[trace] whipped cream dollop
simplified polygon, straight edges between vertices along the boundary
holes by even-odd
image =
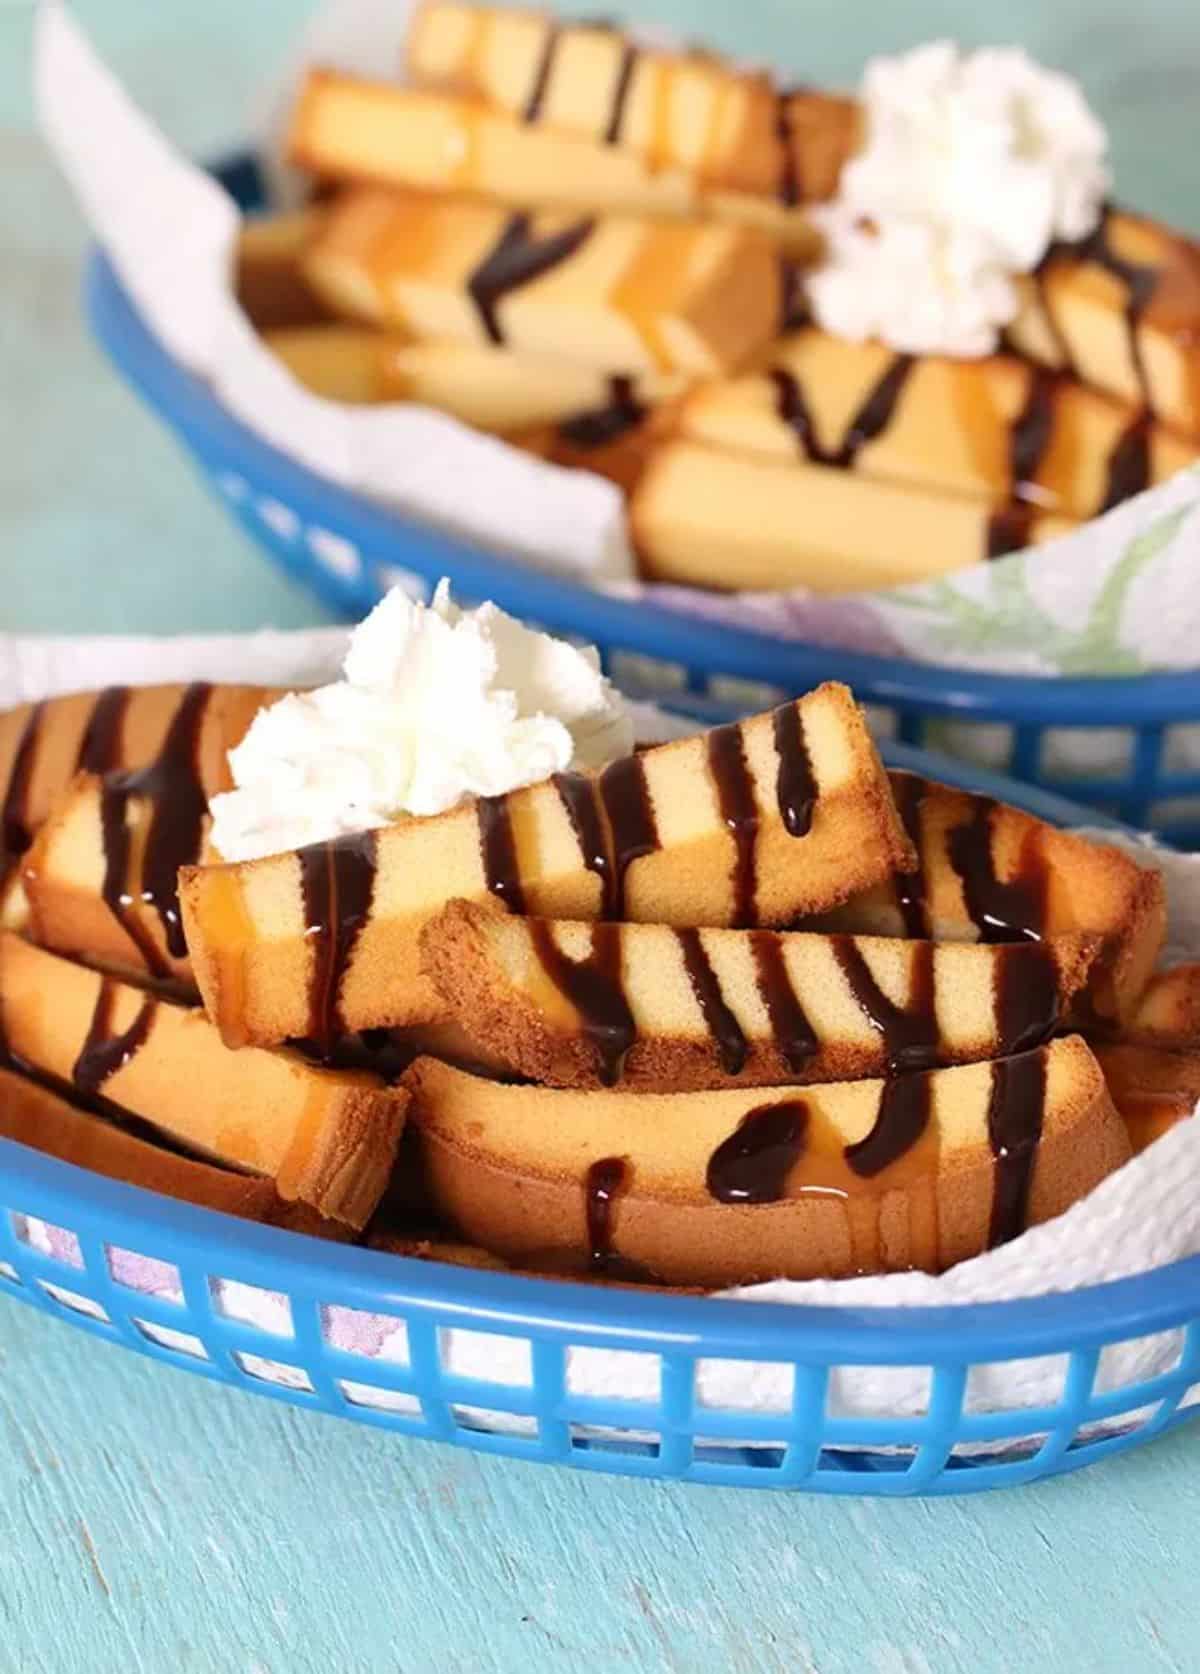
[[[247,860],[389,823],[405,815],[433,815],[470,796],[501,794],[563,770],[595,768],[632,750],[634,726],[618,694],[601,672],[598,654],[528,628],[489,602],[469,611],[454,606],[445,580],[428,607],[393,589],[353,632],[339,681],[308,692],[291,694],[261,711],[228,759],[235,789],[211,798],[212,842],[225,860]]]
[[[1111,181],[1105,162],[1107,136],[1072,78],[1038,65],[1020,48],[993,48],[967,53],[942,40],[868,64],[859,96],[864,114],[864,146],[842,171],[837,199],[812,213],[826,240],[826,258],[807,283],[813,316],[827,331],[859,341],[873,336],[904,352],[980,356],[994,350],[1000,329],[1015,317],[1019,297],[1012,276],[1034,269],[1054,240],[1079,241],[1096,228]]]

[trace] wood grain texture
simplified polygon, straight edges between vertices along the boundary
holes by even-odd
[[[626,1668],[665,1674],[1009,1674],[1018,1669],[1117,1671],[1195,1669],[1195,1591],[1187,1583],[1200,1509],[1200,1435],[1171,1437],[1145,1451],[1043,1487],[961,1501],[861,1502],[628,1482],[462,1453],[286,1408],[144,1362],[8,1300],[0,1303],[0,1662],[31,1674],[162,1674],[179,1668],[202,1674],[376,1674],[561,1674]]]
[[[1200,1510],[1200,1432],[1183,1432],[1144,1451],[1040,1488],[958,1501],[883,1504],[642,1484],[469,1455],[274,1405],[145,1362],[4,1299],[0,1304],[0,1668],[43,1674],[609,1674],[1007,1674],[1026,1669],[1185,1674],[1197,1667],[1198,1610],[1190,1577]],[[10,3],[0,8],[0,405],[6,419],[0,456],[0,627],[72,630],[280,626],[320,620],[319,608],[275,576],[198,488],[189,466],[88,346],[76,303],[82,232],[32,130],[24,75],[31,8]],[[648,0],[641,12],[750,53],[773,54],[806,80],[852,81],[863,55],[940,34],[1024,40],[1046,60],[1076,67],[1110,122],[1122,197],[1200,227],[1193,130],[1200,19],[1194,1],[1016,0],[1001,14],[944,0],[890,8],[849,0],[832,12],[812,0]],[[77,11],[138,95],[184,145],[205,152],[233,140],[260,72],[306,7],[297,0],[173,0],[169,7],[79,0]]]

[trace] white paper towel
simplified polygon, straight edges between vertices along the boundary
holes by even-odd
[[[86,214],[152,329],[248,426],[322,476],[534,564],[717,621],[795,639],[935,663],[1022,674],[1111,674],[1194,667],[1200,634],[1200,592],[1193,583],[1200,530],[1200,469],[1189,470],[1042,548],[886,592],[817,597],[804,592],[722,595],[693,589],[646,586],[635,581],[621,493],[595,475],[546,464],[430,410],[408,405],[349,407],[312,396],[261,346],[231,294],[229,278],[237,215],[220,187],[177,153],[131,103],[56,0],[43,0],[36,37],[35,78],[41,125]],[[300,67],[314,60],[381,77],[400,74],[401,46],[413,0],[327,0],[295,45],[259,130],[271,160]],[[1084,772],[1093,765],[1056,746],[1057,759]],[[1200,757],[1199,737],[1178,743],[1190,766]]]
[[[57,0],[47,0],[39,9],[35,34],[35,96],[41,126],[91,225],[150,326],[176,358],[207,382],[235,415],[269,441],[328,479],[539,565],[602,580],[632,573],[621,494],[612,484],[589,474],[561,470],[428,409],[406,404],[361,409],[320,399],[304,389],[260,343],[231,293],[230,276],[239,216],[224,189],[182,157],[135,107]]]
[[[1060,1292],[1135,1275],[1200,1251],[1200,1122],[1179,1125],[1062,1216],[940,1276],[910,1273],[835,1281],[778,1281],[723,1293],[746,1302],[906,1306],[1005,1300]],[[0,704],[94,684],[200,678],[284,684],[328,677],[340,659],[345,631],[320,629],[300,632],[170,639],[0,638]],[[832,1376],[828,1410],[835,1416],[919,1414],[929,1396],[925,1373],[898,1367],[843,1367]],[[787,1412],[791,1398],[791,1369],[777,1364],[713,1360],[698,1363],[697,1384],[700,1406],[764,1413]],[[1200,958],[1200,858],[1158,849],[1143,839],[1126,844],[1139,862],[1164,871],[1169,907],[1167,959]],[[1062,1393],[1063,1358],[1043,1357],[974,1369],[967,1388],[967,1406],[976,1411],[1050,1404]],[[572,1393],[653,1399],[659,1373],[656,1356],[576,1347],[569,1353],[568,1380]],[[519,1339],[470,1331],[447,1331],[443,1344],[444,1364],[458,1375],[520,1385],[532,1381],[528,1344]],[[371,1359],[406,1360],[407,1340],[402,1321],[331,1308],[325,1326],[334,1345]],[[1166,1333],[1103,1354],[1096,1388],[1111,1389],[1165,1371],[1179,1355],[1179,1333]],[[264,1330],[287,1333],[287,1299],[248,1286],[221,1287],[222,1307]],[[173,1269],[130,1252],[117,1251],[121,1282],[157,1295],[177,1295],[180,1277]],[[30,1222],[30,1241],[79,1266],[78,1245],[70,1231]],[[688,723],[638,709],[638,733],[647,740],[688,730]]]

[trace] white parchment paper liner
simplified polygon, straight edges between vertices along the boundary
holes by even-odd
[[[1200,1122],[1179,1124],[1060,1218],[940,1276],[911,1273],[838,1281],[778,1281],[723,1293],[753,1303],[910,1306],[1006,1300],[1058,1292],[1140,1274],[1200,1251]],[[343,652],[345,629],[166,639],[0,637],[0,705],[95,684],[200,678],[298,684],[332,676]],[[921,1414],[928,1399],[928,1376],[918,1368],[846,1366],[832,1374],[828,1402],[833,1417]],[[791,1405],[791,1368],[773,1363],[700,1360],[696,1373],[700,1407],[786,1414]],[[1065,1357],[1042,1357],[973,1368],[967,1387],[966,1408],[979,1411],[1050,1405],[1061,1395]],[[1132,839],[1127,845],[1142,864],[1159,867],[1166,876],[1170,910],[1167,961],[1200,957],[1200,856],[1182,856]],[[655,1355],[581,1347],[569,1352],[568,1383],[572,1393],[649,1400],[657,1396],[659,1371]],[[412,1398],[370,1390],[370,1360],[405,1361],[408,1341],[402,1321],[331,1307],[325,1325],[333,1345],[364,1356],[361,1398],[401,1411]],[[516,1385],[532,1382],[528,1342],[495,1334],[450,1329],[443,1333],[443,1364],[457,1375]],[[1109,1390],[1167,1371],[1178,1359],[1181,1333],[1173,1332],[1114,1347],[1102,1355],[1095,1388]],[[221,1307],[246,1322],[281,1334],[280,1369],[259,1374],[295,1382],[287,1366],[288,1307],[286,1297],[224,1282],[218,1290]],[[179,1274],[167,1264],[118,1249],[113,1268],[120,1282],[159,1296],[179,1296]],[[31,1242],[70,1263],[82,1264],[74,1232],[31,1220],[25,1230]],[[686,728],[686,724],[639,709],[639,733],[654,739]]]
[[[207,382],[235,415],[267,440],[334,482],[536,565],[716,621],[764,630],[774,635],[964,667],[1022,674],[1111,674],[1196,667],[1200,604],[1194,573],[1200,554],[1200,469],[1192,469],[1040,549],[887,592],[829,597],[803,593],[717,595],[692,589],[644,586],[634,580],[622,498],[616,487],[593,475],[548,465],[430,410],[409,405],[357,408],[322,400],[306,391],[261,346],[229,292],[229,270],[238,216],[222,189],[168,145],[107,72],[57,0],[44,0],[36,34],[35,79],[41,125],[88,218],[145,318],[172,355]],[[299,65],[314,60],[377,76],[396,68],[412,0],[329,0],[304,32],[261,126],[269,157]]]

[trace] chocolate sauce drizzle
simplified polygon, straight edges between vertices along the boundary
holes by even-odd
[[[862,448],[882,434],[891,421],[914,364],[913,355],[900,354],[895,356],[856,411],[839,446],[831,449],[822,445],[816,433],[815,424],[801,385],[793,373],[782,367],[771,368],[770,375],[776,391],[776,408],[779,418],[793,430],[804,454],[811,462],[839,469],[852,469]]]
[[[610,864],[602,819],[593,781],[581,774],[570,772],[555,775],[552,781],[574,832],[586,868],[596,874],[601,883],[601,918],[614,918],[613,872]]]
[[[546,31],[541,54],[536,68],[530,93],[521,119],[528,124],[537,121],[541,113],[562,35],[562,26],[556,22],[546,19],[545,26]]]
[[[603,137],[604,143],[611,146],[618,144],[621,136],[633,74],[639,54],[635,44],[627,39],[622,44],[622,54],[614,86],[609,118]]]
[[[0,884],[32,843],[29,810],[29,792],[37,746],[44,713],[44,703],[38,703],[32,707],[26,719],[12,763],[3,803],[0,807]]]
[[[1048,1041],[1060,1021],[1057,972],[1057,964],[1048,945],[1038,942],[1026,942],[1000,948],[995,974],[994,997],[998,1044],[997,1055],[1003,1057],[1028,1052]]]
[[[1009,1241],[1023,1232],[1027,1222],[1029,1189],[1043,1122],[1046,1087],[1046,1060],[1044,1051],[1036,1051],[997,1060],[991,1065],[991,1087],[987,1119],[989,1140],[995,1160],[995,1180],[989,1235],[989,1248]]]
[[[787,208],[792,208],[800,203],[802,194],[798,160],[795,149],[790,104],[792,88],[780,88],[776,94],[775,117],[775,133],[780,149],[780,172],[777,190],[778,201]]]
[[[77,759],[77,771],[101,775],[117,770],[121,761],[120,738],[130,693],[127,686],[109,686],[98,694],[82,739]]]
[[[622,982],[622,926],[604,922],[591,925],[591,948],[587,960],[574,960],[560,948],[547,921],[532,918],[528,923],[534,948],[545,972],[579,1013],[581,1033],[594,1051],[598,1077],[604,1086],[616,1085],[627,1055],[638,1035]]]
[[[743,1070],[749,1053],[746,1038],[736,1018],[726,1002],[717,977],[705,950],[698,930],[689,928],[676,931],[689,981],[710,1032],[720,1066],[726,1075],[736,1076]]]
[[[773,738],[778,758],[776,793],[780,815],[789,834],[798,839],[810,832],[818,791],[805,735],[804,724],[797,703],[780,706],[772,715]]]
[[[1152,299],[1158,283],[1159,271],[1156,267],[1135,263],[1117,255],[1109,243],[1111,206],[1107,206],[1096,229],[1073,249],[1080,259],[1095,262],[1127,287],[1125,314],[1131,360],[1144,403],[1149,407],[1151,403],[1151,389],[1139,338],[1139,331],[1143,316]]]
[[[785,1064],[792,1073],[800,1075],[819,1048],[818,1040],[796,994],[786,966],[782,941],[776,933],[756,931],[751,938],[751,946],[756,972],[758,990],[766,1012],[776,1046]]]
[[[641,756],[634,754],[611,763],[603,770],[595,784],[607,818],[612,840],[612,869],[610,881],[610,910],[605,916],[619,919],[625,916],[625,881],[629,866],[636,860],[659,849],[659,838]]]
[[[756,842],[759,825],[758,807],[746,757],[741,726],[734,723],[712,729],[707,736],[708,767],[715,787],[720,815],[734,841],[735,853],[732,871],[733,913],[730,923],[736,926],[750,926],[757,921],[755,906],[756,884]]]
[[[711,1153],[705,1174],[708,1193],[720,1202],[731,1204],[753,1204],[779,1201],[784,1196],[788,1175],[802,1152],[808,1128],[809,1114],[805,1101],[796,1099],[764,1105],[751,1110],[728,1137]]]
[[[983,942],[995,943],[1018,940],[1040,941],[1045,924],[1047,879],[1036,828],[1031,828],[1024,841],[1016,876],[1009,882],[1002,882],[996,874],[990,821],[996,804],[992,798],[975,798],[967,818],[947,833],[947,855],[961,881],[966,908]]]
[[[875,1122],[870,1132],[861,1140],[846,1147],[843,1154],[847,1165],[861,1177],[872,1177],[900,1159],[920,1140],[928,1124],[931,1108],[931,1085],[929,1073],[914,1071],[885,1081]]]
[[[930,934],[926,905],[920,806],[925,793],[926,781],[916,774],[892,773],[891,783],[895,804],[905,831],[916,852],[917,869],[910,873],[896,873],[894,877],[895,894],[906,937],[910,939],[924,939]]]
[[[146,1041],[152,1027],[159,1003],[156,997],[147,995],[127,1029],[117,1034],[112,1033],[112,1020],[117,990],[114,982],[107,978],[101,982],[88,1032],[72,1071],[72,1080],[76,1089],[88,1096],[96,1095],[107,1080],[127,1063]]]
[[[626,1158],[608,1157],[595,1162],[589,1167],[585,1183],[585,1208],[590,1267],[594,1270],[606,1270],[612,1262],[612,1213],[615,1200],[628,1188],[630,1170]]]
[[[578,448],[587,449],[608,445],[638,426],[646,417],[647,409],[637,400],[633,378],[617,374],[610,379],[610,402],[605,406],[580,413],[560,423],[558,433],[562,440]]]
[[[200,859],[207,800],[200,773],[199,749],[202,724],[212,689],[208,683],[196,682],[186,688],[157,758],[142,770],[108,774],[101,783],[100,818],[105,869],[101,897],[139,951],[150,974],[161,977],[170,973],[150,934],[130,910],[134,903],[130,891],[131,831],[127,820],[128,804],[133,797],[150,803],[137,900],[153,906],[159,915],[169,953],[177,959],[186,955],[177,884],[179,869]]]
[[[467,287],[489,340],[498,345],[505,341],[497,312],[499,304],[506,295],[537,278],[574,254],[590,235],[594,223],[589,219],[583,219],[545,237],[533,237],[531,215],[519,211],[508,219],[496,243],[470,277]]]
[[[1152,419],[1148,408],[1143,408],[1136,413],[1119,438],[1109,458],[1105,494],[1100,511],[1105,512],[1148,487],[1151,480],[1150,436]]]
[[[527,909],[520,873],[508,794],[478,797],[476,804],[484,875],[487,889],[504,902],[511,912],[522,916]]]
[[[1030,502],[1013,501],[994,510],[989,517],[985,532],[985,556],[989,561],[1023,549],[1030,544],[1038,508]]]
[[[857,1003],[873,1029],[882,1037],[889,1077],[931,1068],[937,1063],[938,1035],[935,1004],[934,943],[924,941],[913,943],[910,993],[907,1007],[898,1007],[881,989],[855,940],[847,935],[831,938],[834,956]]]
[[[1036,479],[1052,436],[1056,397],[1060,382],[1060,375],[1046,368],[1033,368],[1025,404],[1012,427],[1010,437],[1010,487],[1012,498],[1020,500],[1036,500]]]
[[[370,831],[347,835],[298,850],[306,937],[313,941],[313,957],[308,986],[309,1034],[320,1057],[328,1061],[338,1037],[347,1032],[340,1008],[341,988],[351,954],[371,908],[377,864],[376,832]]]

